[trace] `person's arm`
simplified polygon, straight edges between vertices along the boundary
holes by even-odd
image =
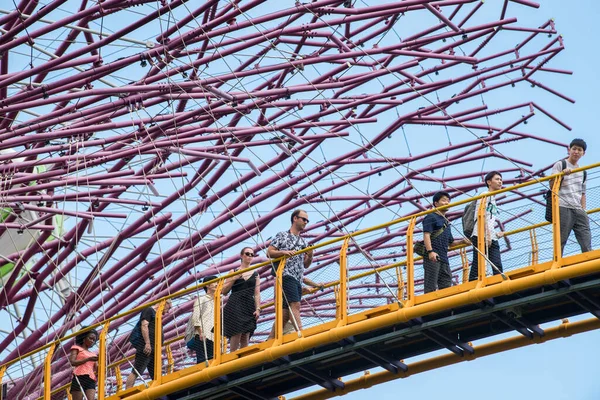
[[[279,250],[273,246],[271,245],[270,245],[267,250],[267,256],[270,258],[274,259],[279,258],[283,256],[293,256],[296,252],[292,250]]]
[[[85,362],[93,361],[97,361],[98,357],[97,356],[93,356],[84,358],[77,360],[77,356],[79,352],[80,351],[76,349],[72,349],[69,354],[68,359],[71,366],[75,367],[87,363]]]
[[[261,303],[260,294],[260,277],[257,273],[257,275],[255,279],[256,284],[255,285],[254,295],[255,305],[254,317],[257,319],[259,318],[261,310],[260,307],[260,301]]]
[[[437,253],[434,252],[432,248],[431,237],[431,233],[429,232],[425,232],[424,230],[423,235],[423,240],[427,253],[427,257],[428,257],[430,261],[436,261],[438,256]]]
[[[223,295],[227,295],[231,289],[234,283],[239,277],[239,275],[235,275],[225,280],[224,285],[223,283],[222,293]]]
[[[314,251],[312,249],[305,253],[304,254],[304,259],[303,261],[305,269],[309,267],[311,264],[313,260]]]
[[[325,285],[321,283],[317,283],[306,277],[303,278],[303,283],[312,287],[319,288],[321,288],[321,290],[324,286]]]
[[[202,310],[203,308],[198,297],[194,302],[194,306],[192,315],[192,319],[196,334],[196,336],[197,334],[202,341],[203,337],[202,324],[200,320],[200,319],[202,315]]]
[[[586,210],[586,194],[584,193],[582,193],[581,200],[581,204],[583,209]]]
[[[144,354],[149,355],[152,351],[152,344],[150,343],[149,332],[149,322],[146,320],[142,320],[141,323],[141,330],[142,336],[144,340],[145,345],[143,350]]]

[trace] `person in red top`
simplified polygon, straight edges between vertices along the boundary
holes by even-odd
[[[83,400],[84,393],[87,400],[91,400],[95,399],[96,385],[96,374],[98,357],[97,353],[91,352],[89,348],[93,347],[98,338],[98,334],[95,330],[91,330],[76,336],[75,343],[71,348],[68,358],[70,363],[74,368],[70,391],[73,400]]]

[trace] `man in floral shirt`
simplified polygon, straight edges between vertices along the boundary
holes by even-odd
[[[284,256],[288,257],[284,267],[282,280],[283,294],[283,325],[285,325],[292,315],[292,323],[297,326],[298,331],[302,329],[300,314],[300,302],[302,294],[302,282],[310,286],[322,288],[323,285],[316,283],[308,278],[304,277],[304,270],[309,267],[312,262],[313,256],[313,250],[300,254],[295,255],[299,251],[307,247],[307,242],[300,235],[309,222],[307,213],[303,210],[298,209],[293,212],[291,216],[291,228],[287,231],[279,232],[272,241],[267,251],[267,256],[271,258],[278,258]],[[274,338],[274,326],[269,337]]]

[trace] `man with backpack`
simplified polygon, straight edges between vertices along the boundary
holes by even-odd
[[[561,252],[563,251],[570,234],[572,230],[583,253],[591,250],[591,234],[588,216],[586,212],[586,176],[585,171],[573,173],[571,171],[579,167],[578,162],[585,153],[587,148],[586,142],[582,139],[573,139],[569,145],[568,158],[555,163],[552,169],[552,174],[564,172],[564,175],[559,190],[560,236],[561,234]],[[552,189],[553,180],[550,183]]]
[[[443,209],[427,215],[423,220],[423,240],[425,247],[425,254],[423,258],[424,278],[424,293],[428,293],[439,289],[443,289],[452,286],[452,275],[449,264],[448,253],[449,246],[463,243],[463,241],[454,241],[446,215],[447,209]],[[434,194],[432,201],[434,207],[440,207],[448,205],[451,200],[450,194],[444,191],[440,191]]]
[[[271,242],[267,250],[267,256],[271,258],[278,258],[284,256],[288,257],[285,264],[282,277],[283,299],[283,326],[292,316],[292,321],[301,331],[302,327],[300,316],[300,302],[303,290],[302,283],[315,287],[322,287],[323,285],[316,283],[308,278],[304,277],[304,270],[311,265],[313,257],[313,251],[306,252],[302,254],[295,254],[299,251],[307,247],[307,243],[300,233],[305,229],[309,222],[307,212],[298,208],[291,214],[291,228],[287,231],[279,232]],[[274,338],[274,330],[273,328],[268,339]]]
[[[185,340],[187,348],[195,352],[197,364],[211,360],[214,355],[214,298],[217,287],[217,282],[207,284],[204,288],[205,294],[201,296],[196,294],[194,301],[193,311],[186,326],[185,336]],[[216,280],[216,276],[212,275],[204,277],[203,283],[205,283]]]
[[[499,210],[496,204],[495,196],[488,196],[478,200],[473,209],[475,223],[473,228],[471,240],[473,244],[473,260],[469,276],[469,281],[473,281],[478,279],[478,236],[477,238],[479,220],[478,219],[478,211],[482,200],[486,202],[484,223],[485,243],[485,252],[487,260],[492,264],[492,270],[494,275],[502,273],[503,270],[498,239],[504,236],[504,232],[496,229],[499,214]],[[488,190],[481,194],[485,194],[502,189],[502,175],[497,171],[492,171],[487,174],[484,179]]]

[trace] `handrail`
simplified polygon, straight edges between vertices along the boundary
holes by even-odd
[[[161,303],[161,307],[169,299],[183,296],[215,282],[222,284],[223,280],[272,264],[272,259],[244,269],[232,272],[207,282],[201,283],[156,300],[149,302],[63,337],[31,351],[0,366],[0,371],[4,371],[10,366],[21,360],[39,352],[57,345],[84,332],[91,330],[103,325],[106,330],[111,322],[138,312],[150,306]],[[486,193],[440,207],[427,210],[372,227],[364,229],[308,247],[296,253],[300,254],[339,242],[344,241],[347,249],[348,241],[352,238],[403,222],[410,221],[407,238],[411,238],[417,218],[428,214],[460,205],[479,199],[529,186],[538,183],[562,177],[565,172],[516,185],[493,192]],[[403,265],[409,265],[407,305],[414,304],[414,261],[421,259],[412,255],[412,240],[407,240],[407,260],[387,265],[347,278],[347,282],[385,270]],[[282,337],[282,322],[277,317],[281,318],[281,288],[276,281],[275,294],[276,313],[275,343],[281,343]],[[556,233],[559,218],[554,218],[553,227],[555,261],[557,250],[560,255],[560,237],[558,237],[558,251]],[[546,222],[506,232],[506,236],[552,224]],[[277,273],[278,281],[280,281],[286,257],[280,257],[274,261],[279,261],[279,267]],[[155,356],[160,362],[162,353],[160,341],[156,340],[157,351],[155,351]],[[215,342],[215,352],[217,365],[220,361],[221,351]],[[574,169],[573,172],[599,167],[600,162],[586,167]],[[133,356],[108,365],[108,368],[118,366]],[[324,287],[330,287],[341,284],[339,280],[327,283]],[[561,179],[555,179],[552,192],[556,192]],[[162,374],[158,361],[155,379]],[[485,261],[478,267],[483,273],[485,280]],[[469,244],[465,244],[451,248],[451,250],[465,248]],[[597,212],[600,208],[588,211],[588,215]],[[161,324],[156,324],[157,330],[161,328]],[[220,328],[216,326],[215,333],[219,332]],[[554,207],[558,209],[558,200]],[[269,307],[266,303],[261,308]],[[176,342],[179,337],[171,340]],[[346,297],[346,292],[340,294]],[[558,217],[558,211],[554,215]]]

